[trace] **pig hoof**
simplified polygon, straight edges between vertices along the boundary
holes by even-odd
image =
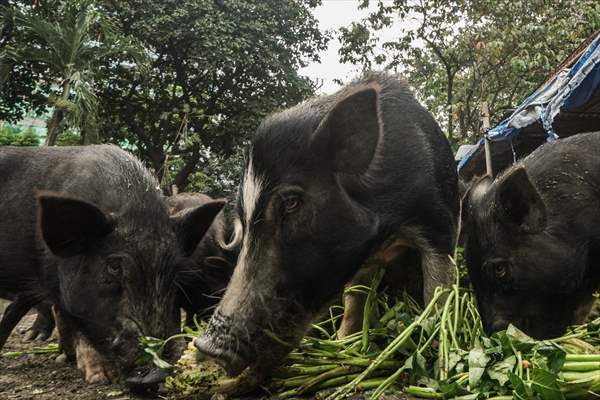
[[[86,372],[85,381],[89,384],[108,384],[110,381],[104,372],[105,371],[97,371],[93,372]]]
[[[36,340],[44,342],[48,340],[51,336],[51,333],[45,332],[40,334],[39,334]]]
[[[26,336],[25,340],[28,341],[45,341],[49,339],[51,335],[51,332],[44,331],[30,330],[28,335]]]
[[[64,353],[62,353],[56,357],[55,362],[61,364],[66,364],[68,360],[68,358],[66,354]]]
[[[28,341],[33,341],[37,338],[38,334],[38,332],[33,330],[28,330],[23,332],[28,334],[25,336],[25,340]]]

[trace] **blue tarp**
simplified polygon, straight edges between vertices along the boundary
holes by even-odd
[[[566,67],[554,75],[552,79],[544,84],[525,100],[511,115],[496,126],[488,131],[488,136],[491,141],[505,141],[510,140],[518,135],[521,129],[540,121],[548,136],[548,140],[552,141],[558,138],[552,126],[555,117],[562,110],[567,111],[576,109],[585,105],[592,97],[600,85],[600,32],[596,37],[571,67]],[[459,171],[467,163],[484,142],[483,137],[472,150],[461,159],[458,166]]]

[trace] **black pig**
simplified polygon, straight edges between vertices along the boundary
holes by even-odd
[[[101,145],[81,147],[0,148],[0,293],[13,292],[14,300],[0,323],[0,347],[22,316],[32,307],[44,301],[51,301],[55,306],[61,342],[68,354],[75,354],[88,382],[106,382],[111,366],[97,365],[98,358],[111,359],[125,373],[133,367],[138,355],[138,339],[140,335],[164,338],[178,331],[179,314],[175,304],[176,292],[174,281],[179,266],[193,251],[223,205],[222,201],[210,202],[183,215],[171,218],[156,181],[137,159],[114,146]]]
[[[232,221],[228,213],[222,210],[216,217],[207,232],[197,246],[185,267],[179,270],[177,282],[179,290],[178,303],[186,312],[186,322],[187,326],[193,326],[193,315],[197,314],[201,319],[209,319],[216,305],[222,296],[232,274],[239,251],[235,248],[228,248],[226,242],[230,240],[233,233]],[[214,201],[210,196],[199,193],[180,193],[167,198],[167,202],[171,215],[177,215]]]
[[[419,104],[406,84],[392,76],[373,74],[344,88],[335,95],[317,98],[267,118],[258,129],[252,141],[236,207],[240,218],[238,233],[242,246],[232,279],[205,333],[194,342],[199,350],[217,359],[231,375],[237,375],[247,367],[259,374],[278,363],[297,342],[315,315],[342,293],[344,286],[355,277],[362,278],[365,261],[377,259],[422,276],[422,300],[428,302],[437,286],[452,283],[454,270],[448,256],[454,252],[459,203],[456,172],[450,146],[431,115]],[[418,263],[402,265],[396,258],[407,253]]]
[[[600,284],[599,271],[594,266],[600,259],[600,145],[600,133],[581,134],[542,146],[492,181],[486,177],[474,183],[467,194],[463,212],[465,216],[465,252],[470,278],[474,287],[485,330],[489,333],[505,329],[510,322],[536,338],[547,338],[560,336],[570,324],[582,322],[594,300],[593,293]]]

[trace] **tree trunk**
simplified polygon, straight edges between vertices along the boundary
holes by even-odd
[[[57,107],[53,110],[52,116],[47,123],[47,134],[45,142],[45,146],[51,146],[55,145],[58,136],[60,123],[64,117],[63,110]]]
[[[64,117],[64,103],[67,102],[70,94],[70,81],[66,78],[62,86],[63,91],[59,102],[55,106],[52,117],[47,124],[47,135],[45,145],[50,146],[54,146],[58,137],[59,133],[59,126],[62,121]]]
[[[165,164],[166,160],[166,156],[163,151],[159,149],[150,147],[152,143],[147,143],[145,147],[146,147],[146,151],[143,151],[144,155],[148,158],[154,170],[154,173],[158,181],[162,184],[163,179],[165,172],[166,165]]]
[[[96,128],[87,128],[87,127],[81,129],[81,144],[84,145],[95,144],[99,144],[100,140],[98,132]]]
[[[179,192],[184,191],[189,182],[189,176],[194,172],[197,165],[200,159],[201,153],[199,144],[195,144],[192,149],[192,153],[189,159],[187,159],[185,164],[181,170],[177,173],[172,183],[177,186]]]

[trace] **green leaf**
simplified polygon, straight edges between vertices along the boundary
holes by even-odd
[[[503,387],[509,380],[509,375],[513,370],[516,364],[517,360],[516,356],[513,355],[505,358],[505,359],[492,365],[488,367],[487,372],[490,378],[497,381]]]
[[[490,360],[490,357],[486,355],[483,350],[479,348],[475,348],[469,352],[468,360],[469,372],[469,386],[471,390],[478,385],[484,373],[486,366]]]
[[[438,389],[444,396],[444,398],[450,398],[455,399],[459,397],[461,398],[474,399],[478,397],[478,393],[470,393],[467,389],[456,382],[446,383],[440,384]]]
[[[546,369],[556,374],[559,373],[565,361],[566,353],[561,347],[554,343],[550,342],[542,342],[533,347],[533,356],[531,360],[536,368]]]
[[[520,351],[524,353],[530,351],[536,343],[536,341],[513,325],[511,323],[506,330],[506,336],[511,342],[515,349]]]
[[[564,396],[560,389],[558,382],[558,375],[544,369],[534,368],[531,371],[531,388],[544,400],[564,400]]]
[[[144,352],[150,355],[152,360],[152,363],[157,367],[163,369],[168,369],[172,368],[172,365],[161,358],[157,352],[149,348],[144,348]]]
[[[452,349],[449,354],[449,361],[448,359],[449,367],[449,371],[452,371],[463,359],[467,359],[468,353],[467,351],[460,349]],[[462,371],[458,371],[456,372],[460,372]]]
[[[515,374],[511,373],[508,376],[510,381],[513,388],[513,398],[519,400],[528,400],[532,398],[533,394],[531,390],[521,378]]]

